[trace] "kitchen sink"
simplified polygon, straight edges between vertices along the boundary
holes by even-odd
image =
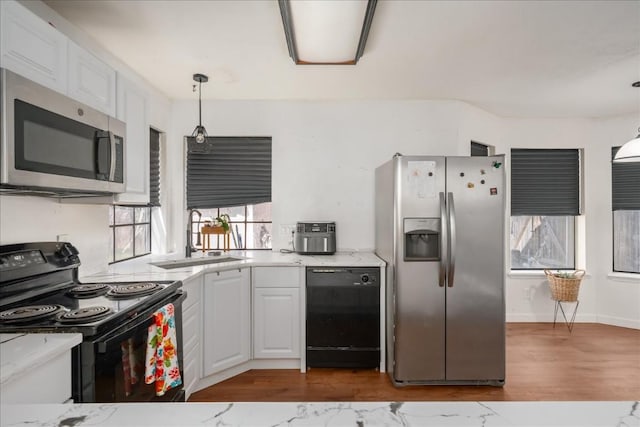
[[[195,266],[212,264],[216,264],[226,262],[240,261],[244,259],[244,258],[233,257],[229,256],[224,256],[220,257],[203,258],[189,259],[191,258],[175,260],[151,263],[149,264],[165,269],[171,269]]]

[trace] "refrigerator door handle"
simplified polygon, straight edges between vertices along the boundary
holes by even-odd
[[[440,230],[440,251],[439,282],[439,287],[445,287],[446,275],[447,246],[447,227],[447,216],[445,196],[444,192],[439,192],[440,202],[440,223],[441,221]]]
[[[447,209],[448,213],[448,224],[449,228],[448,232],[449,236],[448,255],[448,259],[449,265],[447,277],[448,281],[448,287],[453,287],[454,283],[455,267],[456,238],[455,204],[454,204],[453,193],[449,192],[448,197]]]

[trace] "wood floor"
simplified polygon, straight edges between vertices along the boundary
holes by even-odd
[[[506,367],[506,383],[503,388],[486,386],[416,386],[397,388],[392,386],[387,375],[373,370],[331,369],[313,368],[305,374],[295,370],[252,370],[193,394],[189,402],[293,401],[528,401],[640,400],[640,331],[598,324],[576,324],[571,335],[564,325],[556,325],[555,330],[550,323],[508,323],[507,328]]]

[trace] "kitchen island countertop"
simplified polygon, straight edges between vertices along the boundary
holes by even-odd
[[[295,402],[261,403],[244,402],[240,403],[165,403],[2,405],[0,419],[1,425],[15,427],[62,426],[179,426],[183,427],[200,426],[394,426],[632,426],[640,426],[640,409],[637,402],[338,402],[304,403]]]
[[[34,334],[0,334],[0,384],[4,384],[15,379],[18,379],[27,372],[31,371],[48,362],[57,356],[71,349],[82,341],[82,335],[78,333],[38,333]]]

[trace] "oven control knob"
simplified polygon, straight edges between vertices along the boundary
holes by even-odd
[[[64,244],[58,249],[57,254],[58,256],[65,259],[70,259],[68,258],[74,259],[75,257],[78,253],[77,249],[73,246],[69,244]]]
[[[361,277],[361,283],[368,283],[370,279],[368,274],[362,274]]]

